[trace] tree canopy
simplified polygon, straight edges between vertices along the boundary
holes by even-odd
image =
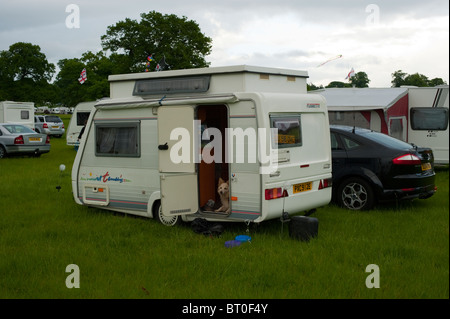
[[[124,57],[123,61],[130,72],[141,72],[145,70],[148,56],[152,56],[154,61],[150,68],[154,70],[158,61],[164,58],[171,69],[185,69],[203,67],[209,66],[204,57],[210,53],[212,44],[212,39],[204,35],[195,21],[189,20],[185,17],[179,17],[173,14],[168,15],[164,15],[158,12],[152,11],[148,13],[142,13],[140,22],[128,18],[113,25],[108,27],[105,35],[101,37],[102,46],[104,50],[108,50]]]
[[[430,80],[427,76],[418,73],[410,74],[405,73],[401,70],[396,70],[392,75],[392,87],[408,86],[429,87],[434,87],[434,86],[446,84],[446,82],[441,78],[434,78]]]
[[[10,100],[33,101],[37,103],[44,103],[56,99],[56,94],[53,88],[49,83],[55,71],[55,66],[47,61],[46,55],[42,53],[40,47],[31,43],[17,42],[9,47],[9,49],[0,52],[0,100]]]

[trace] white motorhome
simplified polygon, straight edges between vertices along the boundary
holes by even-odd
[[[20,102],[8,101],[0,102],[0,123],[10,123],[21,124],[26,126],[34,130],[34,103],[30,102]]]
[[[66,133],[66,137],[67,145],[74,146],[79,144],[78,138],[81,131],[84,126],[87,122],[90,113],[94,106],[96,102],[94,101],[90,101],[88,102],[82,102],[77,105],[74,110],[70,120],[68,128]]]
[[[296,213],[311,210],[328,204],[331,198],[331,149],[327,107],[323,96],[306,94],[307,72],[303,71],[247,66],[235,66],[117,75],[109,77],[111,98],[98,101],[90,115],[87,126],[73,165],[72,184],[74,199],[78,204],[154,218],[167,225],[173,225],[180,221],[191,221],[198,217],[213,221],[233,221],[258,222],[281,217],[283,212]],[[219,178],[229,182],[229,195],[230,211],[215,212],[221,206],[217,188]]]

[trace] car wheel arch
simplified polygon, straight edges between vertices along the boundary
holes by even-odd
[[[342,182],[350,178],[360,178],[364,180],[370,184],[377,195],[383,191],[383,185],[381,181],[376,174],[372,171],[366,168],[359,167],[357,168],[353,168],[345,171],[340,174],[336,177],[337,178],[333,177],[333,195],[335,196],[338,189]]]

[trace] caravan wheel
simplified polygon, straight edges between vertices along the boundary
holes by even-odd
[[[162,214],[161,204],[159,200],[154,205],[153,211],[153,215],[154,219],[158,221],[162,224],[168,226],[174,226],[181,223],[181,217],[179,216],[173,216],[169,217]]]

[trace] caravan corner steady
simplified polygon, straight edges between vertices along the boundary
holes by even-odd
[[[110,76],[111,98],[98,101],[91,113],[72,169],[72,183],[74,198],[78,204],[154,218],[167,225],[173,225],[181,221],[191,221],[198,217],[213,221],[234,221],[257,222],[281,217],[284,211],[295,213],[314,209],[328,204],[331,198],[331,149],[327,107],[323,96],[306,94],[306,72],[302,71],[246,66],[234,66],[118,75]],[[229,212],[215,212],[221,203],[216,189],[219,178],[229,182],[229,201],[231,208]]]

